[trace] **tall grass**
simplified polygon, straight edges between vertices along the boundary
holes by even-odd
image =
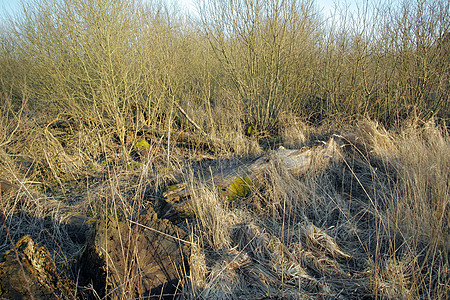
[[[427,299],[446,299],[448,295],[449,239],[449,150],[448,132],[430,122],[425,124],[414,122],[399,132],[387,131],[375,122],[362,121],[354,134],[334,137],[342,147],[335,148],[330,158],[315,157],[313,167],[305,176],[295,177],[276,165],[255,181],[251,196],[227,206],[215,204],[209,207],[211,201],[201,197],[221,197],[212,189],[193,196],[197,228],[194,232],[199,239],[198,248],[192,253],[191,262],[194,284],[201,298],[213,297],[217,299],[247,297],[267,293],[273,296],[289,297],[289,295],[319,295],[355,297],[371,296],[377,298]],[[202,270],[211,269],[206,278]]]

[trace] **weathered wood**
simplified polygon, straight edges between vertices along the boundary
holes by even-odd
[[[92,282],[94,289],[101,295],[106,292],[104,286],[109,286],[111,290],[108,299],[122,299],[125,294],[129,298],[136,299],[141,296],[145,298],[150,295],[174,294],[178,292],[177,283],[189,272],[187,259],[190,254],[190,243],[187,234],[167,220],[160,219],[150,207],[146,213],[141,215],[135,221],[119,220],[111,215],[97,222],[94,235],[89,236],[85,250],[80,260],[81,278],[84,285]]]
[[[229,186],[235,182],[239,178],[248,178],[252,181],[259,175],[267,170],[274,164],[279,167],[284,168],[294,176],[298,176],[305,173],[310,170],[314,162],[320,160],[329,159],[336,155],[339,146],[332,137],[328,142],[324,142],[320,144],[293,150],[282,147],[264,154],[255,160],[251,162],[223,170],[220,173],[212,174],[201,181],[205,183],[224,188]],[[164,196],[168,200],[182,197],[186,197],[191,194],[190,185],[186,183],[171,186]]]
[[[4,180],[0,179],[0,194],[7,193],[14,191],[20,188],[16,185]]]
[[[75,283],[62,274],[58,273],[56,266],[49,252],[45,247],[41,247],[33,241],[28,234],[19,240],[14,248],[8,251],[2,256],[0,266],[0,299],[73,299],[73,295],[76,288]]]

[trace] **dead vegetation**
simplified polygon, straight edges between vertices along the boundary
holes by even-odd
[[[6,240],[2,247],[6,251],[12,247],[11,242],[27,234],[50,251],[59,272],[78,283],[71,292],[81,297],[144,297],[154,291],[155,285],[145,286],[146,249],[151,243],[141,242],[159,234],[181,246],[190,248],[184,262],[174,266],[179,283],[172,283],[172,289],[159,288],[161,295],[200,299],[261,298],[320,298],[339,297],[343,299],[374,298],[425,298],[429,296],[444,299],[448,296],[449,213],[448,208],[449,139],[447,131],[433,122],[412,122],[397,130],[386,130],[374,121],[362,120],[353,127],[337,132],[320,132],[324,141],[310,142],[311,134],[304,145],[297,150],[279,149],[263,153],[254,158],[205,159],[195,162],[178,158],[167,165],[164,154],[152,150],[159,145],[150,145],[134,159],[127,161],[114,157],[98,158],[73,180],[70,173],[52,178],[52,173],[33,174],[34,182],[27,182],[5,168],[2,176],[9,178],[10,189],[2,190],[2,210],[5,216],[5,226],[11,234],[11,241]],[[122,233],[113,234],[102,248],[109,253],[98,270],[109,270],[104,276],[103,287],[97,281],[91,286],[88,279],[93,265],[92,260],[85,262],[90,236],[106,223],[119,221]],[[168,218],[181,229],[182,234],[160,232],[155,226],[142,223],[139,216],[155,209],[160,217]],[[300,172],[291,166],[305,161],[297,157],[308,158]],[[54,151],[53,144],[42,144],[43,152]],[[21,161],[10,155],[8,161],[17,165]],[[60,156],[69,165],[79,161]]]
[[[115,0],[47,0],[28,3],[24,14],[5,21],[0,38],[0,208],[2,220],[0,274],[16,274],[25,283],[8,290],[9,281],[0,277],[0,296],[45,299],[52,297],[88,299],[444,299],[450,298],[450,220],[449,203],[450,181],[450,144],[448,128],[448,3],[418,1],[412,10],[409,1],[390,11],[367,4],[347,21],[340,13],[325,21],[310,1],[238,1],[238,7],[222,1],[204,1],[200,20],[184,17],[165,4]],[[59,286],[52,278],[65,279]]]

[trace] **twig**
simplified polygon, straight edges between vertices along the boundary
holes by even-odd
[[[155,232],[165,236],[182,242],[187,244],[194,245],[195,245],[194,243],[184,240],[180,238],[176,237],[170,235],[155,229],[144,225],[134,221],[130,220],[128,221],[131,223],[140,226],[144,228]]]
[[[154,295],[144,296],[137,298],[133,298],[129,300],[132,300],[144,299],[157,298],[164,299],[166,297],[172,297],[185,295],[185,293],[175,293],[173,294],[166,294]]]
[[[180,111],[194,127],[199,130],[201,134],[207,137],[208,136],[206,132],[198,125],[193,121],[182,107],[175,101],[174,102],[174,103]]]

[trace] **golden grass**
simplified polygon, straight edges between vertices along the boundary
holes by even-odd
[[[394,130],[386,130],[377,122],[363,119],[353,127],[347,125],[343,132],[322,132],[311,127],[307,132],[326,141],[331,138],[329,156],[313,158],[312,168],[303,175],[293,175],[276,162],[265,173],[258,175],[244,196],[231,200],[212,186],[205,184],[183,156],[190,158],[193,149],[178,150],[168,165],[164,151],[160,154],[150,149],[160,147],[154,144],[140,154],[140,161],[128,162],[105,147],[106,155],[95,158],[87,152],[91,149],[76,146],[93,138],[90,132],[73,132],[74,139],[56,135],[57,129],[35,127],[36,139],[43,142],[26,148],[33,151],[33,162],[39,165],[34,171],[17,168],[25,154],[2,153],[2,165],[11,167],[2,169],[2,177],[17,186],[17,190],[2,194],[2,210],[7,217],[7,225],[14,239],[31,233],[33,238],[50,249],[61,269],[70,273],[70,262],[77,258],[81,245],[71,241],[62,225],[71,215],[84,215],[96,220],[111,215],[121,218],[129,218],[148,205],[157,207],[163,204],[163,199],[157,200],[166,189],[168,184],[183,179],[192,191],[187,219],[179,225],[189,232],[192,245],[184,291],[191,297],[203,299],[221,299],[249,297],[315,297],[319,295],[357,297],[368,295],[384,298],[404,298],[413,299],[430,297],[445,299],[448,292],[449,211],[448,207],[449,185],[449,143],[447,130],[433,122],[422,123],[417,120]],[[324,143],[306,139],[304,143],[314,156],[315,147],[323,147]],[[294,122],[292,132],[297,133],[305,128],[302,123]],[[18,136],[9,146],[31,142]],[[285,137],[285,146],[292,146],[291,139]],[[11,246],[7,243],[1,246],[6,250]],[[24,129],[22,135],[29,137],[29,133]]]
[[[449,223],[448,198],[449,194],[448,165],[448,134],[431,123],[424,124],[421,128],[408,126],[397,132],[389,132],[375,122],[364,120],[356,128],[352,143],[346,138],[339,159],[320,162],[309,173],[297,179],[277,168],[265,175],[264,181],[256,183],[257,188],[234,209],[220,206],[220,212],[195,208],[196,224],[209,234],[199,234],[198,249],[191,256],[192,267],[209,271],[199,279],[196,295],[201,298],[211,297],[218,299],[246,297],[250,294],[264,296],[313,295],[322,294],[331,296],[342,293],[350,297],[351,293],[344,291],[352,286],[358,286],[353,296],[370,295],[383,298],[397,298],[416,299],[430,296],[445,300],[448,290],[442,286],[448,284],[448,257]],[[228,221],[229,226],[221,226],[217,236],[231,238],[225,242],[211,239],[211,230]],[[239,221],[232,221],[237,211],[243,215]],[[209,224],[200,220],[208,215]],[[205,196],[211,193],[215,191],[204,191]],[[336,238],[330,238],[329,231]],[[248,274],[258,274],[254,278]],[[353,147],[344,146],[351,143]]]
[[[59,268],[76,279],[76,272],[70,268],[83,246],[69,238],[63,223],[74,214],[96,219],[114,216],[119,219],[132,218],[150,206],[166,214],[167,204],[164,194],[170,185],[180,183],[188,186],[192,194],[188,202],[189,213],[178,225],[189,233],[191,245],[190,270],[183,284],[187,299],[279,298],[362,298],[447,299],[449,295],[450,207],[450,143],[448,129],[448,2],[407,1],[389,11],[381,7],[373,16],[362,11],[353,17],[366,22],[325,22],[310,1],[270,1],[266,6],[256,1],[239,1],[239,10],[226,1],[211,1],[201,12],[202,23],[182,16],[164,4],[145,4],[139,1],[80,0],[31,2],[23,14],[4,23],[0,39],[0,180],[15,188],[0,191],[0,208],[15,242],[26,234],[49,249]],[[199,166],[208,172],[249,160],[280,146],[312,152],[312,166],[305,174],[293,174],[276,161],[239,197],[231,199],[203,181]],[[325,157],[314,150],[325,145],[330,147]],[[0,246],[2,253],[12,246],[6,238]],[[133,283],[117,283],[133,294]]]

